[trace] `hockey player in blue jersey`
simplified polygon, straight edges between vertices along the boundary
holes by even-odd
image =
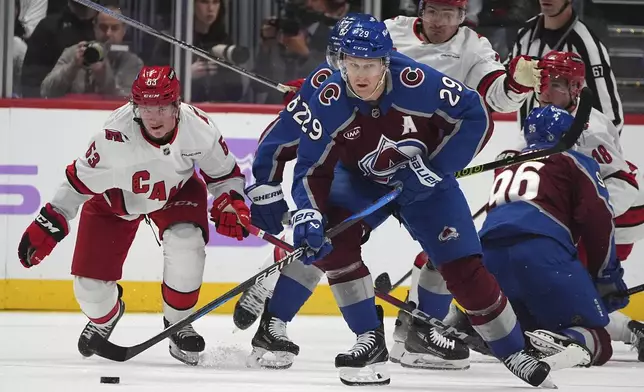
[[[611,339],[604,327],[609,323],[608,313],[625,307],[629,300],[611,295],[626,289],[622,269],[615,252],[613,213],[607,189],[602,180],[599,166],[593,159],[575,151],[568,151],[543,160],[521,163],[496,172],[487,217],[479,233],[484,251],[484,264],[494,275],[513,306],[523,328],[534,332],[538,338],[530,337],[532,345],[549,355],[559,351],[556,347],[542,343],[542,339],[564,346],[579,344],[588,349],[589,355],[584,365],[605,363],[612,355]],[[555,145],[563,133],[572,123],[573,117],[564,110],[550,105],[532,110],[524,125],[524,136],[528,147],[521,152],[550,148]],[[578,258],[576,244],[581,240],[585,244],[587,252],[587,266]]]
[[[482,98],[473,90],[427,66],[405,58],[391,58],[392,42],[382,22],[354,23],[342,42],[340,53],[340,73],[335,73],[324,82],[308,103],[309,112],[304,116],[293,185],[293,196],[298,208],[292,219],[295,246],[309,246],[304,264],[314,263],[325,272],[345,320],[357,337],[355,346],[336,357],[336,367],[340,368],[342,381],[356,381],[343,376],[343,372],[383,364],[388,358],[382,323],[375,306],[373,284],[360,252],[363,229],[374,229],[392,214],[391,208],[384,209],[365,218],[363,227],[356,225],[335,237],[332,244],[324,238],[325,226],[332,227],[352,213],[366,206],[398,184],[403,185],[403,192],[394,203],[395,211],[408,231],[432,258],[447,282],[448,288],[465,308],[474,327],[513,374],[534,386],[548,383],[549,365],[532,357],[524,351],[524,339],[513,310],[493,277],[482,265],[480,244],[464,197],[452,173],[464,168],[483,146],[490,132],[491,121]],[[263,316],[258,333],[265,341],[288,351],[292,343],[286,334],[286,324],[297,305],[298,291],[307,290],[307,286],[280,278],[271,300],[283,304],[279,309],[268,308]],[[378,368],[371,383],[388,383],[388,375]],[[416,324],[410,333],[421,340],[427,328]]]
[[[299,90],[286,96],[285,108],[281,111],[276,119],[270,123],[261,136],[254,158],[252,170],[255,183],[246,189],[247,196],[252,201],[251,208],[252,224],[274,235],[281,233],[284,228],[282,221],[288,210],[281,185],[285,163],[295,160],[304,118],[308,101],[315,91],[338,67],[337,58],[341,39],[355,21],[376,21],[374,17],[366,14],[350,13],[338,21],[330,33],[327,46],[326,61],[318,66],[305,80],[286,83],[293,86],[300,86]],[[245,291],[235,306],[233,321],[238,328],[246,329],[252,325],[264,309],[266,298],[271,294],[277,275]],[[322,271],[313,266],[306,268],[300,264],[293,263],[285,268],[282,273],[306,281],[319,281],[323,275]],[[277,260],[283,252],[276,247],[274,255],[269,261]],[[288,365],[280,360],[281,364],[265,363],[267,367],[284,367]]]

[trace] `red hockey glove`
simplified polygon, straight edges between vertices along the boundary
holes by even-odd
[[[286,105],[293,99],[300,89],[304,83],[305,82],[305,78],[301,78],[303,79],[298,79],[294,80],[284,83],[285,86],[289,86],[292,87],[291,91],[284,93],[283,101],[284,105]]]
[[[539,72],[537,69],[537,61],[528,56],[522,55],[513,58],[509,64],[508,71],[507,86],[516,93],[521,94],[530,92],[537,86],[535,86],[539,81]]]
[[[230,191],[230,193],[224,193],[214,200],[212,208],[210,212],[211,216],[211,220],[215,223],[216,230],[219,234],[241,240],[249,235],[248,231],[244,228],[250,225],[250,212],[248,207],[244,201],[244,197],[234,191]]]
[[[69,232],[68,224],[64,216],[54,210],[55,209],[48,203],[41,209],[39,214],[26,230],[21,239],[18,249],[18,254],[20,261],[25,268],[29,268],[40,263],[44,258],[50,254],[53,249]]]

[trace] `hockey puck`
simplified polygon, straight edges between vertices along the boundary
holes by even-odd
[[[100,379],[100,383],[111,384],[119,384],[120,382],[120,377],[101,377]]]

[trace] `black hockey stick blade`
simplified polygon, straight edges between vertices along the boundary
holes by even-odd
[[[377,290],[388,293],[392,290],[392,284],[388,273],[386,272],[385,272],[379,275],[378,275],[374,282],[374,286]]]
[[[396,282],[392,285],[390,291],[394,290],[395,289],[405,282],[412,274],[412,270],[410,270],[404,275]]]
[[[468,167],[455,173],[455,178],[460,178],[516,164],[534,160],[542,159],[555,154],[563,152],[573,147],[584,130],[588,122],[592,108],[592,103],[593,95],[591,91],[588,87],[584,87],[581,92],[580,96],[580,100],[574,120],[569,129],[561,138],[557,145],[547,149],[533,151],[523,154],[509,156],[505,158],[479,165]]]
[[[482,339],[470,335],[444,323],[440,320],[435,318],[420,310],[415,308],[410,304],[400,300],[387,293],[376,290],[375,295],[384,301],[409,314],[413,317],[424,322],[429,325],[435,327],[443,333],[444,335],[463,342],[464,343],[480,352],[489,352],[490,350]]]
[[[289,253],[285,257],[251,277],[183,319],[171,325],[153,337],[137,345],[126,347],[117,345],[96,334],[90,339],[89,348],[98,356],[118,362],[124,362],[132,358],[172,335],[187,325],[195,321],[248,289],[252,286],[261,282],[268,277],[281,271],[285,266],[298,259],[304,254],[307,248],[301,247]],[[376,211],[395,199],[402,192],[402,187],[397,187],[361,211],[349,217],[326,232],[326,237],[331,238],[355,224],[371,213]]]

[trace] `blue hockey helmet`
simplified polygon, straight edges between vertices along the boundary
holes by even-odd
[[[337,70],[339,68],[338,59],[338,55],[340,50],[342,39],[349,31],[354,23],[360,21],[368,21],[377,22],[376,18],[368,14],[358,13],[349,13],[335,24],[329,35],[328,44],[327,42],[326,59],[328,64],[333,68]]]
[[[529,149],[534,149],[545,148],[553,146],[559,141],[561,137],[570,127],[574,121],[574,117],[565,110],[553,105],[548,105],[544,107],[538,107],[532,110],[525,121],[523,129],[524,138]]]
[[[393,42],[389,33],[384,23],[376,20],[369,20],[365,21],[359,21],[355,22],[344,36],[341,42],[340,49],[341,55],[345,55],[364,58],[384,58],[388,60],[393,48]]]

